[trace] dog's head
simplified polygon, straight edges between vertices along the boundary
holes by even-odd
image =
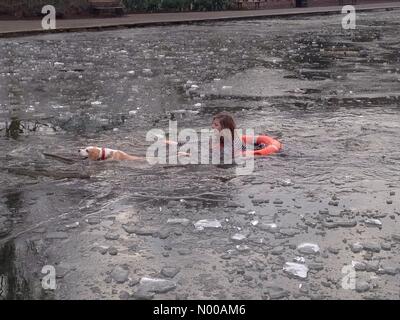
[[[79,149],[79,155],[83,157],[84,158],[88,158],[91,160],[99,160],[101,157],[101,152],[102,152],[101,148],[92,146],[90,146],[83,149]]]

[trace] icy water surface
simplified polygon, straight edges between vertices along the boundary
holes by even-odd
[[[87,33],[56,34],[0,40],[0,236],[0,299],[98,299],[335,299],[399,299],[400,261],[399,202],[400,118],[400,63],[399,10],[359,14],[355,31],[342,31],[340,15],[285,19],[258,20]],[[169,120],[177,120],[180,127],[198,129],[210,127],[212,115],[224,109],[233,113],[239,125],[277,138],[284,143],[284,150],[278,155],[256,160],[254,174],[237,177],[234,167],[150,165],[145,162],[90,162],[77,158],[77,150],[82,146],[95,145],[121,149],[132,154],[144,155],[149,142],[145,141],[146,131],[155,128],[167,129]],[[48,292],[41,288],[41,268],[46,265],[56,266],[57,290]],[[353,266],[356,270],[356,289],[343,289],[343,266]],[[43,154],[56,154],[71,160],[63,161]],[[153,283],[145,277],[166,280]]]

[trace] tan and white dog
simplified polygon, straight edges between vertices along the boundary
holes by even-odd
[[[139,157],[130,155],[122,151],[106,148],[102,148],[91,146],[90,146],[83,149],[79,149],[79,155],[85,158],[89,158],[91,160],[137,160],[142,159]]]

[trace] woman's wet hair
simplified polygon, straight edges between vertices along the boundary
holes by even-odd
[[[222,113],[219,113],[213,117],[213,121],[218,120],[222,130],[221,131],[222,133],[228,129],[231,135],[231,144],[229,145],[225,145],[224,141],[224,137],[222,134],[220,137],[220,144],[222,148],[230,148],[232,155],[232,159],[234,156],[234,132],[236,128],[236,124],[233,118],[229,113],[225,112],[220,112]]]
[[[222,129],[229,129],[231,133],[232,137],[232,141],[234,138],[234,131],[236,128],[236,124],[233,118],[229,113],[225,112],[220,112],[222,113],[219,113],[213,117],[213,121],[216,120],[218,120],[220,124]]]

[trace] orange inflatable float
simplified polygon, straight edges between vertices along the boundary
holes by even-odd
[[[241,152],[245,156],[264,156],[276,153],[280,151],[282,147],[282,144],[278,141],[268,136],[263,135],[257,136],[242,135],[242,139],[243,145],[252,145],[254,142],[254,145],[261,145],[262,147],[261,149],[255,150],[248,150]]]

